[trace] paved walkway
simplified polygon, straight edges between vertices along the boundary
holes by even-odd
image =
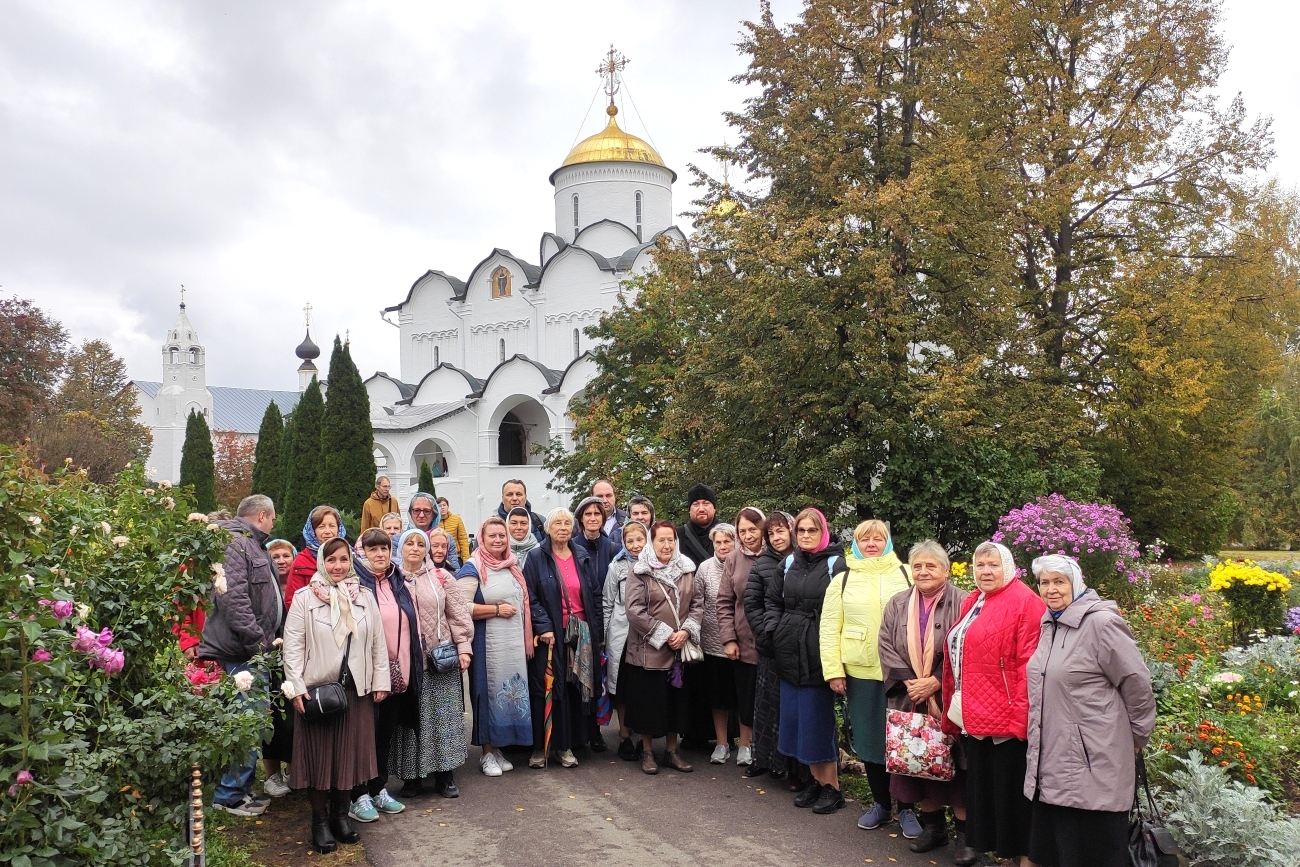
[[[732,762],[720,767],[708,764],[707,753],[686,753],[696,771],[683,774],[662,768],[657,776],[644,776],[636,763],[620,761],[612,750],[602,754],[578,750],[579,768],[527,769],[527,754],[507,753],[517,768],[497,779],[486,778],[477,770],[477,748],[470,747],[474,757],[456,776],[462,795],[454,801],[432,796],[409,800],[406,812],[363,827],[367,855],[375,867],[406,867],[410,865],[516,865],[520,867],[658,865],[678,867],[810,867],[873,864],[925,865],[951,864],[951,849],[919,855],[910,852],[896,825],[866,833],[855,826],[862,809],[853,802],[833,816],[818,816],[792,806],[792,795],[782,785],[764,786],[765,778],[745,780]],[[614,745],[616,730],[606,729],[607,740]]]

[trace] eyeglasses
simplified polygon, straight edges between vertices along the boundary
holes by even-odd
[[[410,514],[417,515],[421,514],[426,515],[432,514],[432,509],[412,509]]]
[[[796,534],[801,535],[817,535],[819,532],[819,530],[815,528],[796,528]]]

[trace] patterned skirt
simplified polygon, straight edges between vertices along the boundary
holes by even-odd
[[[454,769],[464,764],[468,756],[464,719],[464,703],[461,672],[455,671],[441,674],[427,667],[423,674],[419,708],[420,730],[398,727],[394,733],[389,763],[389,773],[404,780],[411,780]]]
[[[752,749],[753,761],[756,766],[772,769],[785,768],[785,758],[778,751],[780,711],[780,681],[775,669],[773,659],[759,655],[755,676]]]

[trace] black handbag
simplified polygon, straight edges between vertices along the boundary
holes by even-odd
[[[324,683],[308,687],[304,695],[304,706],[303,719],[308,722],[315,722],[331,718],[345,711],[348,706],[347,689],[353,684],[348,663],[352,635],[350,633],[345,643],[338,680]]]
[[[1180,850],[1172,834],[1165,826],[1150,790],[1144,758],[1140,753],[1136,760],[1136,780],[1133,810],[1130,820],[1128,847],[1130,864],[1134,867],[1179,867],[1183,862]],[[1145,791],[1149,817],[1143,814],[1140,798],[1141,791]]]

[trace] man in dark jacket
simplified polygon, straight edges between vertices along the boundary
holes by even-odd
[[[511,509],[518,508],[524,508],[530,513],[532,525],[532,532],[539,543],[546,539],[544,520],[541,516],[532,511],[530,503],[527,498],[526,486],[522,480],[512,479],[504,483],[502,490],[502,501],[497,510],[497,515],[508,522],[508,514]]]
[[[270,498],[263,495],[251,495],[240,502],[235,519],[219,523],[232,537],[226,547],[222,572],[215,576],[198,654],[200,658],[216,660],[228,675],[239,681],[251,679],[251,685],[239,692],[240,701],[267,704],[269,683],[267,670],[249,665],[252,658],[271,649],[279,631],[285,611],[277,574],[264,547],[275,520],[275,508]],[[266,802],[253,797],[257,752],[253,750],[244,762],[229,768],[215,789],[214,807],[237,815],[254,816],[265,812]]]
[[[603,478],[594,483],[592,490],[592,496],[601,500],[605,512],[606,518],[603,530],[609,537],[616,553],[622,549],[622,527],[628,520],[627,514],[617,507],[615,490],[611,482]]]
[[[689,519],[677,528],[681,551],[698,566],[715,555],[714,545],[709,532],[718,522],[716,518],[717,496],[712,488],[703,484],[696,484],[690,488],[688,495]]]

